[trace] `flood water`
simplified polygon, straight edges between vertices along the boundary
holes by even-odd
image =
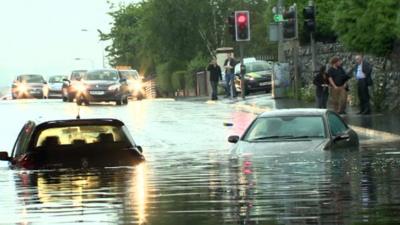
[[[228,104],[212,104],[181,102],[166,100],[131,102],[128,106],[98,105],[80,108],[81,118],[110,117],[121,119],[128,127],[136,142],[143,147],[146,162],[134,167],[75,170],[39,171],[9,170],[6,163],[0,163],[0,224],[163,224],[167,225],[178,224],[400,224],[400,150],[398,143],[383,143],[363,145],[359,151],[315,152],[294,152],[254,158],[249,157],[238,160],[229,160],[228,152],[231,145],[226,141],[229,135],[240,134],[256,115],[238,110]],[[0,102],[2,130],[0,140],[0,149],[10,151],[18,133],[24,122],[31,118],[40,120],[74,118],[77,112],[75,104],[50,100],[42,101]],[[223,126],[227,122],[232,122],[234,126]]]

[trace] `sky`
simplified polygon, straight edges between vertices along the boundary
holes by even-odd
[[[10,1],[1,1],[0,10],[0,86],[9,86],[14,78],[19,74],[30,73],[41,74],[46,77],[53,75],[64,74],[69,75],[72,70],[77,69],[83,69],[102,68],[104,48],[111,43],[100,42],[97,29],[107,33],[111,29],[112,18],[107,14],[110,10],[107,0],[12,0]],[[115,4],[137,2],[137,0],[109,0]],[[107,66],[107,60],[105,60]]]

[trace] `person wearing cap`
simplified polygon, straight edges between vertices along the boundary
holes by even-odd
[[[347,82],[350,78],[342,67],[342,62],[339,57],[336,56],[332,58],[330,62],[331,66],[329,69],[327,73],[329,82],[332,88],[331,89],[331,94],[333,107],[334,111],[340,114],[345,114],[346,112],[347,100]]]

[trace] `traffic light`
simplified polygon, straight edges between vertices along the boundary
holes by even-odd
[[[315,7],[313,6],[307,6],[303,8],[304,24],[304,29],[309,32],[315,32],[316,27],[315,16]]]
[[[236,41],[250,41],[250,22],[249,11],[235,11],[235,19]]]
[[[232,11],[232,14],[227,18],[228,28],[229,33],[232,37],[233,41],[237,40],[236,39],[235,21],[235,15]]]
[[[289,10],[284,12],[283,15],[283,20],[284,18],[283,25],[283,35],[284,39],[293,39],[297,37],[297,20],[296,22],[297,17],[295,8],[290,8]]]

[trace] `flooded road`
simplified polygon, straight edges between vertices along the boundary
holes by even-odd
[[[151,100],[139,102],[130,102],[129,106],[97,105],[80,108],[81,118],[97,118],[112,117],[122,120],[128,127],[136,142],[143,147],[146,162],[134,167],[92,170],[34,171],[9,170],[6,163],[0,163],[0,206],[2,210],[0,217],[1,224],[145,224],[348,224],[400,224],[400,149],[396,143],[365,145],[358,151],[318,152],[297,152],[253,158],[249,157],[238,160],[229,160],[228,151],[231,145],[226,141],[229,135],[241,134],[256,115],[238,110],[225,104],[211,104],[184,102],[176,102],[169,100]],[[10,151],[21,127],[26,120],[63,119],[76,117],[78,110],[75,104],[61,102],[57,100],[39,101],[29,100],[4,102],[0,103],[2,130],[0,140],[0,149]],[[233,127],[223,126],[226,122],[234,123]]]

